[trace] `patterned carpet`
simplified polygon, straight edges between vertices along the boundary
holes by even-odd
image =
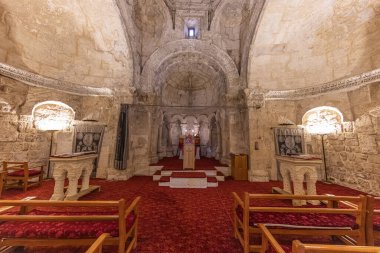
[[[166,187],[160,187],[152,181],[152,177],[134,177],[127,181],[92,180],[92,184],[101,185],[101,191],[89,194],[82,200],[116,200],[123,198],[130,201],[137,196],[141,196],[139,232],[138,246],[134,252],[151,253],[207,253],[211,252],[226,253],[243,252],[238,242],[233,236],[232,220],[231,215],[232,201],[231,192],[236,191],[239,195],[246,191],[253,193],[270,193],[273,186],[282,187],[282,182],[256,183],[228,180],[224,182],[219,182],[219,188],[193,189],[173,189]],[[32,188],[26,193],[19,190],[10,190],[4,191],[1,199],[20,199],[27,196],[36,196],[40,199],[49,199],[52,193],[54,184],[53,180],[44,181],[43,186]],[[319,194],[329,193],[339,195],[356,195],[361,193],[341,186],[318,183],[317,189]],[[54,252],[83,252],[84,249],[68,248],[54,250]],[[52,252],[51,249],[34,248],[18,252]],[[111,248],[106,252],[113,252]]]

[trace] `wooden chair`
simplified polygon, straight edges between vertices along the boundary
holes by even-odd
[[[86,252],[87,253],[102,253],[102,248],[105,241],[110,235],[111,234],[105,233],[104,233],[98,237],[98,238],[91,246]]]
[[[367,245],[372,246],[376,245],[375,244],[375,238],[380,238],[380,230],[375,228],[374,225],[376,217],[378,222],[377,225],[376,223],[378,229],[379,225],[380,219],[380,209],[375,209],[375,202],[380,202],[380,197],[378,197],[368,196],[367,201],[367,205],[366,226],[366,235]]]
[[[303,244],[298,240],[294,240],[292,244],[292,253],[380,253],[380,247],[362,246],[340,245],[334,245],[312,244]],[[267,251],[269,244],[273,248],[273,252],[282,253],[287,253],[281,246],[264,224],[259,224],[258,226],[262,232],[262,245],[260,253],[264,253]]]
[[[41,185],[43,178],[43,166],[38,166],[41,168],[29,168],[28,162],[7,162],[3,161],[3,169],[6,173],[5,180],[4,178],[5,184],[5,189],[12,188],[20,188],[26,191],[30,187],[36,185]],[[39,179],[36,181],[32,179]]]

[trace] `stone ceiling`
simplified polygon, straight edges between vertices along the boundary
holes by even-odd
[[[251,46],[248,79],[249,86],[255,86],[259,85],[266,89],[277,90],[295,89],[318,85],[343,78],[361,74],[376,69],[380,68],[380,2],[376,0],[353,1],[349,0],[342,1],[326,0],[310,1],[289,0],[285,1],[268,1],[265,9],[255,38]]]
[[[53,0],[45,1],[23,0],[0,0],[0,62],[5,63],[17,68],[59,80],[95,87],[106,87],[113,88],[131,84],[132,70],[132,64],[130,51],[119,16],[119,11],[113,0],[93,0],[89,1],[75,0]]]

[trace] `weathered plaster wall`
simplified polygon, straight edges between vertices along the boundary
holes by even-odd
[[[60,0],[46,1],[31,1],[27,0],[13,1],[1,0],[0,5],[0,61],[16,67],[56,79],[63,80],[79,84],[101,87],[119,87],[123,84],[131,85],[133,74],[131,55],[124,33],[116,4],[112,0],[80,1],[64,1]]]
[[[318,1],[280,0],[268,0],[256,37],[251,46],[249,68],[249,84],[253,86],[260,85],[265,88],[278,90],[291,89],[320,84],[369,71],[380,67],[380,32],[379,28],[380,20],[380,3],[376,0],[348,1],[322,0]]]
[[[284,120],[295,122],[296,120],[296,113],[297,107],[295,102],[289,101],[267,101],[264,107],[259,109],[249,108],[249,143],[250,151],[249,156],[250,168],[249,177],[250,181],[256,180],[258,177],[265,178],[277,179],[277,169],[274,157],[275,153],[275,147],[273,131],[272,127],[278,127],[280,123],[284,123]]]

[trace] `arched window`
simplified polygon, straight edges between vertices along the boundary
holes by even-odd
[[[305,127],[306,132],[313,134],[323,134],[336,133],[341,132],[341,128],[343,120],[343,116],[341,112],[337,108],[326,106],[317,107],[312,109],[305,113],[302,119],[302,123]]]
[[[75,113],[73,109],[69,106],[61,102],[55,101],[44,101],[46,102],[39,103],[34,106],[32,113],[33,121],[36,128],[40,130],[63,130],[69,128],[71,123],[74,119]]]

